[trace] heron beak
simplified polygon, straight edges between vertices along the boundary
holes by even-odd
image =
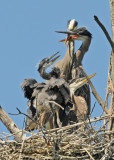
[[[74,36],[69,36],[65,39],[63,39],[57,42],[64,42],[65,40],[65,46],[67,42],[70,41],[77,39],[79,36],[77,35],[72,35]]]
[[[67,39],[63,39],[57,42],[65,42],[65,46],[67,42],[70,41],[70,37],[65,38]]]
[[[68,31],[56,31],[54,32],[66,34],[68,35],[72,32]],[[69,35],[66,39],[63,39],[58,42],[64,42],[65,40],[65,46],[66,44],[69,40],[69,36],[70,37]]]
[[[74,40],[80,36],[76,35],[75,36],[75,32],[69,31],[56,31],[54,32],[66,34],[68,35],[66,39],[63,39],[58,42],[64,42],[65,40],[65,44],[69,41]]]
[[[90,79],[96,75],[96,73],[93,74],[87,77]],[[86,77],[83,81],[82,79],[82,83],[86,83],[88,81]]]
[[[61,56],[59,55],[53,59],[52,60],[53,63]]]
[[[51,59],[59,53],[59,51],[55,53],[48,58],[50,60]]]
[[[61,56],[59,55],[56,57],[55,56],[60,52],[57,52],[55,53],[49,57],[48,58],[48,62],[51,62],[53,63]],[[56,58],[54,58],[52,57],[54,57]]]
[[[80,78],[76,80],[74,81],[76,82],[74,82],[69,85],[70,87],[71,94],[72,93],[74,93],[77,89],[81,87],[87,83],[87,78]],[[96,74],[97,73],[93,74],[87,77],[90,79],[96,75]]]
[[[56,31],[54,32],[66,34],[71,34],[73,32],[71,31]]]
[[[66,39],[64,39],[57,42],[64,42],[65,40],[65,46],[68,41],[69,41],[67,37]]]
[[[59,41],[57,42],[63,42],[67,40],[68,39],[63,39]]]
[[[88,78],[85,78],[79,81],[77,80],[74,82],[77,83],[78,87],[79,88],[86,84],[88,80],[86,79]],[[96,73],[93,74],[87,77],[90,79],[96,75]]]
[[[52,58],[56,56],[59,52],[57,52],[55,53],[49,57],[48,58],[49,62],[50,61],[54,60]],[[57,55],[57,57],[58,57],[58,56]]]

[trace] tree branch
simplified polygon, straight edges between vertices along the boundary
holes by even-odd
[[[108,113],[107,115],[99,117],[94,117],[96,118],[91,119],[81,122],[70,125],[60,128],[62,129],[58,128],[57,128],[49,130],[51,134],[52,133],[56,131],[59,133],[60,132],[65,130],[70,129],[74,127],[80,126],[86,123],[87,124],[95,122],[101,120],[108,119],[114,117],[114,114],[110,114],[110,116]]]
[[[114,44],[108,32],[105,27],[100,21],[97,16],[94,16],[94,19],[101,28],[105,35],[110,44],[112,48],[114,54]]]
[[[14,134],[14,139],[18,142],[23,142],[21,141],[25,139],[25,134],[22,133],[22,132],[16,125],[12,120],[2,108],[0,105],[0,119],[2,122],[6,127],[9,131],[10,133]]]
[[[81,65],[80,68],[83,72],[88,81],[89,84],[91,88],[93,94],[97,100],[98,102],[101,106],[103,110],[104,111],[106,111],[104,112],[108,114],[108,111],[106,107],[105,109],[105,105],[101,98],[94,87],[92,83],[88,77],[86,73],[82,67]]]
[[[38,123],[31,118],[31,117],[24,113],[19,110],[20,109],[16,107],[16,108],[18,111],[18,113],[16,114],[8,113],[11,115],[23,115],[27,117],[33,121],[35,123],[39,125],[39,123]]]

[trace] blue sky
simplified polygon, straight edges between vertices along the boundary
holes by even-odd
[[[24,98],[23,92],[20,87],[20,83],[21,84],[25,78],[35,78],[38,82],[42,82],[43,80],[39,75],[37,71],[37,66],[38,62],[44,58],[58,51],[60,51],[61,56],[60,59],[64,56],[66,50],[66,46],[62,43],[58,43],[58,41],[64,38],[64,35],[58,34],[53,31],[60,30],[67,30],[67,21],[70,19],[76,19],[78,22],[78,27],[86,26],[93,36],[91,44],[89,50],[86,54],[83,61],[83,66],[87,73],[87,74],[98,73],[92,80],[93,84],[103,100],[105,100],[105,94],[107,82],[107,77],[110,54],[111,49],[109,44],[102,31],[94,20],[94,15],[97,15],[101,21],[106,27],[111,36],[111,29],[110,14],[109,1],[99,0],[94,1],[88,0],[70,0],[72,1],[64,0],[59,0],[55,1],[51,0],[46,1],[30,0],[22,0],[18,1],[12,0],[6,0],[4,1],[0,1],[0,104],[4,110],[8,113],[17,113],[16,106],[22,111],[26,113],[27,107],[27,99]],[[23,125],[23,116],[19,115],[20,116],[10,116],[20,129]],[[102,110],[98,103],[97,103],[92,117],[99,116]],[[0,121],[0,132],[7,131]],[[82,43],[75,41],[76,51]],[[92,95],[92,107],[96,100]]]

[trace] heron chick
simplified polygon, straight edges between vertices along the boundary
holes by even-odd
[[[45,70],[54,63],[54,62],[59,56],[55,57],[57,58],[52,58],[59,53],[56,53],[51,56],[42,60],[39,65],[38,70],[41,76],[41,77],[46,79],[45,83],[36,83],[35,79],[31,82],[34,84],[31,91],[31,83],[30,79],[25,79],[21,86],[23,89],[25,93],[25,96],[25,97],[29,99],[28,104],[28,110],[27,112],[29,117],[26,118],[26,130],[31,130],[35,128],[38,128],[38,125],[33,122],[32,121],[31,119],[38,121],[41,126],[47,128],[45,129],[50,129],[55,127],[59,127],[67,124],[67,120],[66,118],[66,122],[63,123],[63,119],[65,119],[65,111],[64,111],[67,107],[71,105],[72,108],[72,104],[70,101],[70,94],[68,85],[64,80],[60,78],[60,70],[57,68],[53,68],[48,74]],[[59,111],[61,113],[61,117],[59,113]],[[30,93],[30,96],[26,96],[27,95],[29,95]],[[34,89],[34,85],[36,86]],[[35,85],[34,83],[35,80]]]
[[[25,95],[25,97],[29,99],[28,104],[28,108],[27,113],[28,117],[26,119],[26,130],[30,130],[38,128],[38,123],[42,126],[40,127],[45,127],[46,129],[50,129],[67,125],[69,121],[68,116],[70,110],[73,106],[71,100],[71,94],[74,94],[75,90],[86,83],[87,83],[87,79],[80,79],[82,80],[72,82],[70,85],[62,78],[59,77],[60,73],[60,71],[58,68],[54,68],[48,73],[44,70],[48,67],[53,63],[56,58],[52,59],[54,55],[58,54],[57,53],[49,57],[44,59],[40,62],[38,70],[39,71],[41,76],[46,78],[47,80],[43,83],[37,83],[37,81],[33,79],[25,79],[21,86],[23,88]],[[48,78],[45,77],[48,76]],[[34,122],[36,121],[37,123]]]

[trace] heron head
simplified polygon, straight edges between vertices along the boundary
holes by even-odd
[[[59,41],[60,42],[64,42],[64,40],[66,45],[66,42],[74,40],[79,40],[83,41],[88,38],[92,39],[90,38],[92,38],[92,34],[85,28],[87,27],[81,27],[81,28],[71,31],[72,30],[64,31],[57,31],[55,32],[60,33],[67,34],[67,37],[66,38]]]
[[[24,92],[24,96],[29,99],[31,98],[33,91],[35,87],[35,84],[37,84],[37,81],[35,79],[29,78],[31,79],[25,79],[21,85],[21,89],[22,88]]]
[[[60,57],[60,55],[56,56],[59,52],[54,53],[52,56],[43,59],[42,61],[41,60],[38,67],[38,71],[40,72],[41,69],[43,68],[46,69],[50,66]],[[56,57],[55,56],[56,56]],[[54,57],[55,57],[55,58]]]
[[[73,93],[79,88],[86,84],[88,82],[87,78],[84,77],[82,78],[77,79],[69,85],[71,93]],[[93,74],[87,77],[90,79],[96,75],[96,73]]]

